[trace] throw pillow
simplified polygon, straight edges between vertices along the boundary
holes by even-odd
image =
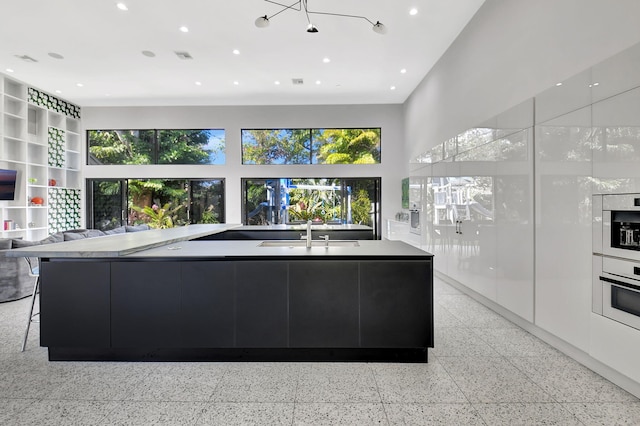
[[[116,234],[125,233],[126,231],[124,226],[121,226],[110,230],[104,231],[105,235],[111,235]]]
[[[13,239],[12,242],[12,248],[18,248],[29,247],[37,245],[41,245],[39,241],[31,241],[19,239]]]
[[[129,226],[130,225],[125,226],[126,233],[127,232],[137,232],[141,231],[148,230],[150,229],[149,225],[145,224],[139,224],[141,225]]]
[[[106,234],[102,231],[97,229],[90,229],[86,231],[87,238],[91,238],[96,237],[103,236]]]
[[[63,242],[64,240],[64,236],[62,232],[58,232],[58,233],[53,234],[48,237],[41,240],[40,241],[41,244],[47,244],[52,243]]]
[[[64,241],[70,241],[83,239],[87,238],[87,236],[86,232],[64,232]]]
[[[8,238],[3,238],[1,239],[0,240],[0,250],[11,249],[12,247],[12,239]]]

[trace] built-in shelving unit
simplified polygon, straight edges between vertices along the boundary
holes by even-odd
[[[1,117],[0,138],[0,168],[17,170],[15,200],[0,201],[0,235],[4,238],[23,238],[29,240],[37,240],[60,230],[62,224],[72,227],[79,227],[80,223],[81,158],[80,109],[74,105],[6,76],[0,74],[0,113]],[[42,198],[43,204],[32,203],[33,198]],[[73,208],[69,210],[69,202]]]

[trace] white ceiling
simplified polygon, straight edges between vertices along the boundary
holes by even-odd
[[[261,0],[122,0],[130,10],[121,12],[116,6],[117,0],[0,0],[0,71],[82,106],[135,105],[271,105],[403,103],[480,7],[485,0],[308,0],[308,10],[363,16],[374,22],[381,21],[389,29],[386,35],[376,34],[367,20],[311,14],[312,21],[320,31],[314,35],[306,32],[307,21],[304,12],[288,10],[272,18],[269,28],[258,28],[253,24],[258,16],[276,14],[283,7]],[[187,51],[194,59],[180,60],[175,51]],[[292,77],[305,79],[303,86],[293,86]],[[27,62],[15,56],[27,55],[38,62]],[[143,55],[141,51],[153,51],[156,56],[152,58]],[[179,26],[188,26],[189,33],[180,32]],[[417,8],[417,15],[409,15],[410,8]],[[51,58],[50,53],[62,55],[63,59]],[[285,5],[295,0],[279,0]]]

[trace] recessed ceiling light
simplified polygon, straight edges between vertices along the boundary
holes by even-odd
[[[117,8],[123,11],[128,11],[128,7],[123,3],[121,2],[116,4]]]
[[[592,84],[594,85],[592,86],[599,86],[599,83],[597,82]]]
[[[78,87],[82,87],[85,86],[81,83],[77,83],[76,86]]]
[[[55,93],[60,94],[62,93],[62,91],[58,89],[57,90],[56,88]]]
[[[237,86],[238,84],[239,86],[239,81],[234,81],[233,84]]]
[[[181,26],[179,29],[180,31],[185,33],[189,32],[189,31],[188,27],[184,26]]]
[[[400,73],[404,74],[408,71],[404,68],[400,70]]]
[[[558,87],[563,85],[563,83],[561,82],[557,83],[556,84],[557,88]]]
[[[329,63],[331,61],[330,58],[326,57],[323,59],[324,64],[325,63]]]
[[[196,80],[195,85],[200,86],[203,84],[199,81],[197,81]]]
[[[390,90],[394,91],[392,90],[396,90],[396,86],[392,86],[391,85]]]
[[[410,8],[409,14],[413,16],[417,15],[418,11],[416,8],[412,8],[411,10]]]
[[[56,59],[64,59],[64,58],[61,54],[53,52],[49,52],[48,55],[49,56]]]
[[[233,52],[233,54],[238,55],[240,54],[240,51],[238,49],[234,49]]]
[[[149,57],[151,58],[156,56],[157,55],[153,52],[148,50],[145,50],[141,52],[144,56]]]
[[[318,85],[322,84],[321,83],[321,81],[320,80],[316,80],[315,84]]]
[[[274,84],[276,85],[280,85],[280,81],[275,81]]]
[[[7,68],[6,71],[10,73],[12,73],[15,71],[13,69],[9,68]]]

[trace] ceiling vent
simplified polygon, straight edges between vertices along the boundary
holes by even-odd
[[[14,55],[18,58],[21,59],[26,62],[30,62],[33,63],[38,62],[37,60],[27,55]]]
[[[303,85],[304,83],[303,79],[301,78],[293,78],[292,80],[292,84],[295,85]]]
[[[184,51],[176,51],[175,53],[178,57],[179,59],[186,60],[192,60],[193,58],[188,52]]]

